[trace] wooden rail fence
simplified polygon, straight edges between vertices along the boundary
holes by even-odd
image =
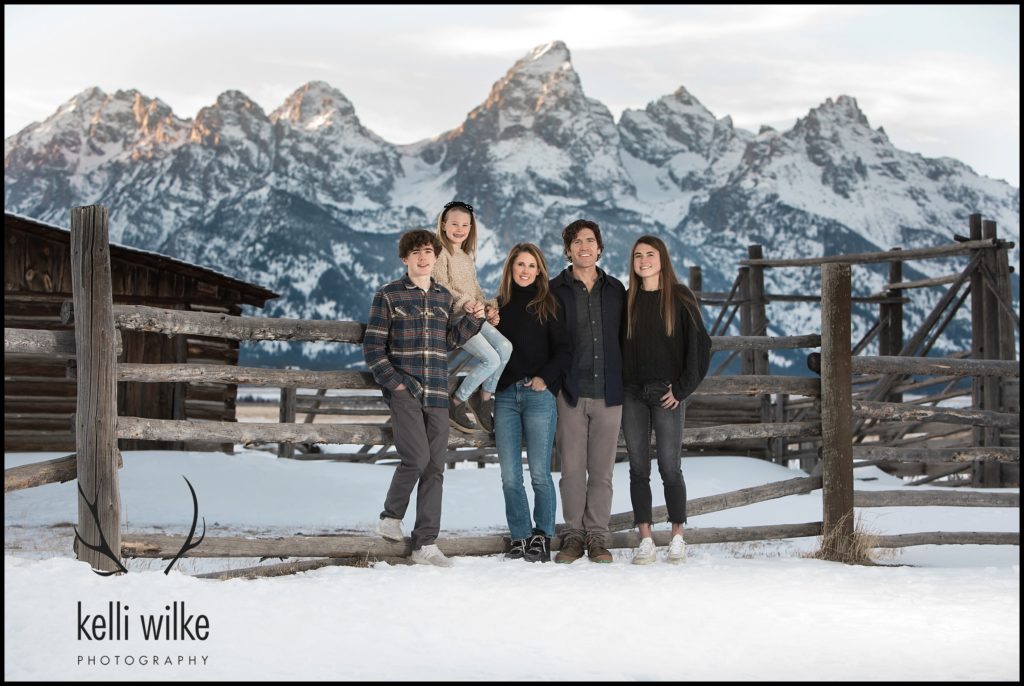
[[[853,469],[857,464],[909,462],[983,465],[982,474],[998,474],[1000,465],[1019,465],[1019,445],[1001,445],[1000,436],[1019,429],[1019,412],[1014,412],[1003,390],[1007,378],[1019,384],[1019,365],[1013,353],[1015,313],[1007,309],[1009,279],[1003,278],[1008,244],[996,238],[994,224],[984,223],[984,236],[974,236],[981,217],[971,216],[971,237],[951,246],[798,260],[764,260],[759,246],[752,247],[712,329],[714,349],[741,356],[742,375],[707,377],[694,394],[698,398],[752,395],[759,421],[686,428],[683,446],[714,445],[723,441],[756,439],[774,447],[813,439],[821,443],[821,474],[693,500],[687,508],[695,515],[823,488],[823,520],[804,524],[720,529],[687,529],[687,542],[695,543],[819,536],[853,545],[853,507],[945,505],[1019,507],[1019,494],[969,492],[853,492]],[[197,364],[117,364],[118,329],[246,340],[300,340],[360,343],[366,327],[361,323],[258,318],[112,304],[106,207],[94,206],[71,210],[74,306],[66,308],[66,320],[75,322],[74,342],[68,334],[5,329],[6,354],[60,354],[74,359],[67,372],[77,378],[76,454],[38,465],[5,471],[5,491],[77,477],[80,487],[79,528],[85,540],[99,540],[126,556],[172,557],[181,546],[180,538],[121,534],[117,438],[186,441],[197,437],[221,442],[338,443],[387,446],[393,443],[390,426],[312,423],[310,414],[381,409],[377,399],[337,401],[325,389],[376,389],[370,373],[259,369]],[[290,422],[261,424],[117,417],[116,381],[159,383],[214,381],[290,389]],[[764,293],[763,268],[818,265],[822,271],[822,334],[770,338],[764,304],[786,299]],[[395,544],[361,536],[298,536],[281,539],[207,538],[192,556],[290,556],[334,558],[407,555],[409,543]],[[880,323],[854,346],[851,335],[851,265],[887,261],[893,266],[887,296],[872,300],[881,306]],[[957,290],[968,283],[984,314],[969,359],[924,357],[954,313],[949,306],[967,301]],[[920,383],[907,378],[920,375],[974,379],[972,409],[927,407],[901,402],[900,393]],[[938,286],[950,283],[950,288],[906,345],[896,320],[904,299],[892,295],[912,288]],[[905,447],[905,435],[922,421],[973,427],[973,444],[942,449]],[[1019,544],[1019,533],[926,532],[880,538],[880,547],[942,543]],[[902,260],[972,254],[968,269],[953,278],[900,282]],[[808,362],[821,378],[772,376],[767,366],[769,349],[819,348]],[[439,539],[441,549],[450,554],[494,554],[504,549],[504,536]],[[631,512],[613,515],[610,548],[636,545]],[[494,448],[489,436],[452,434],[451,448]],[[77,554],[98,570],[113,571],[116,563],[83,545]],[[868,424],[891,419],[901,423],[894,438]],[[873,336],[880,336],[880,356],[857,355]],[[723,336],[738,311],[742,336]],[[320,388],[311,399],[295,395],[294,388]],[[293,422],[299,406],[308,413],[305,423]],[[666,521],[665,508],[655,508],[655,523]],[[787,407],[771,398],[799,397]],[[858,392],[857,374],[871,383]],[[893,442],[865,439],[887,435]],[[690,275],[699,287],[699,271]],[[669,532],[657,532],[656,543]],[[930,397],[948,396],[950,389]]]

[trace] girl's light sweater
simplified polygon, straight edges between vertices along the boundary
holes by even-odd
[[[477,279],[475,260],[474,256],[465,252],[459,247],[453,246],[453,253],[442,247],[432,270],[432,277],[451,292],[455,300],[455,311],[462,314],[464,305],[471,300],[482,302],[496,308],[497,304],[495,299],[487,300],[484,295]]]

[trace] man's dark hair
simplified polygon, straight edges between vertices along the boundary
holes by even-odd
[[[424,246],[429,245],[433,248],[435,255],[439,255],[442,247],[440,240],[432,232],[420,229],[407,232],[400,238],[398,249],[400,258],[405,259],[414,250]]]
[[[589,220],[580,219],[572,222],[563,229],[562,234],[565,256],[569,257],[571,244],[581,230],[586,229],[591,229],[595,236],[599,250],[603,253],[604,249],[600,229],[597,223]]]

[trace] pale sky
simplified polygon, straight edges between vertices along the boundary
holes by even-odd
[[[533,48],[557,39],[566,43],[586,94],[606,104],[617,120],[624,109],[639,109],[683,85],[717,117],[730,115],[737,126],[756,133],[762,123],[783,130],[830,97],[853,95],[873,127],[883,126],[896,147],[930,157],[956,157],[981,174],[1019,186],[1019,57],[1020,9],[1018,5],[854,6],[528,6],[59,6],[5,5],[5,138],[53,114],[60,105],[91,85],[110,93],[132,89],[166,102],[180,118],[192,118],[226,89],[243,91],[269,114],[304,83],[322,79],[341,91],[353,104],[363,125],[394,144],[413,142],[457,128],[511,66]]]

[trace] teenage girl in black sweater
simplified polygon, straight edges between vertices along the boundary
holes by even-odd
[[[686,491],[681,469],[681,441],[684,418],[683,400],[699,385],[709,367],[711,342],[696,298],[691,290],[678,282],[664,242],[648,234],[639,238],[632,249],[624,344],[624,399],[622,426],[630,462],[630,492],[636,526],[640,531],[641,543],[633,558],[634,564],[648,564],[658,559],[652,533],[651,456],[651,428],[656,434],[656,455],[663,484],[669,520],[672,524],[672,537],[667,556],[668,562],[677,563],[686,559],[682,528],[686,520]]]

